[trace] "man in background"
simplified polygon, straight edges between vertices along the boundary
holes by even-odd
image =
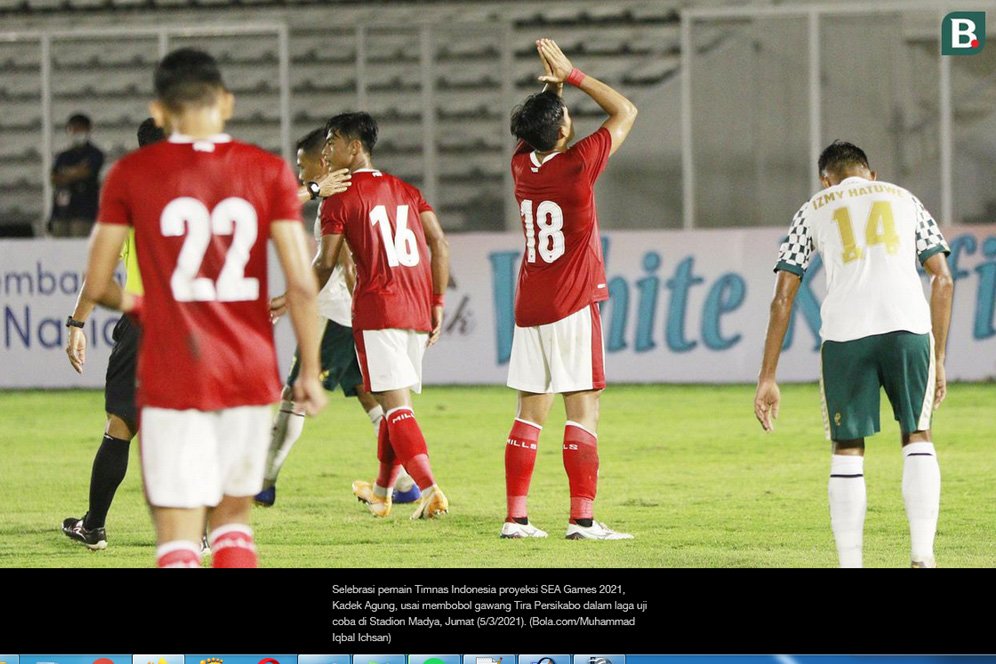
[[[56,156],[51,175],[51,182],[54,188],[54,196],[49,228],[51,234],[56,237],[87,237],[96,219],[99,196],[99,174],[104,162],[104,153],[90,142],[92,123],[89,117],[83,114],[74,114],[67,120],[66,131],[72,146]]]

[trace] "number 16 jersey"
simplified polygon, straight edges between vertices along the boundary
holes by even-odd
[[[344,236],[353,255],[357,276],[353,297],[353,330],[401,329],[427,332],[432,329],[431,311],[433,292],[430,257],[419,213],[433,211],[418,189],[394,176],[374,169],[360,169],[352,172],[351,185],[346,191],[322,201],[320,216],[323,235],[340,234]]]
[[[611,136],[607,129],[601,128],[565,151],[552,153],[542,158],[521,141],[511,161],[515,192],[525,239],[525,250],[521,264],[515,301],[515,323],[522,328],[551,323],[562,319],[591,304],[608,298],[594,194],[594,183],[606,166],[611,147]]]
[[[108,174],[101,196],[99,223],[134,226],[137,259],[145,291],[141,343],[138,357],[136,401],[140,407],[211,411],[242,406],[270,404],[278,399],[280,383],[268,307],[267,250],[271,221],[300,221],[296,180],[284,160],[255,146],[231,140],[226,134],[198,141],[174,134],[170,139],[132,152],[117,162]]]

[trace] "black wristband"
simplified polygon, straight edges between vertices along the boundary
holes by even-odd
[[[67,317],[66,324],[67,329],[70,327],[85,328],[85,322],[74,319],[71,315]]]
[[[309,193],[312,201],[318,198],[320,193],[320,187],[317,182],[311,181],[305,182],[305,186]]]

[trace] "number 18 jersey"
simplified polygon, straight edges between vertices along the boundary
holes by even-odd
[[[594,183],[606,166],[611,147],[611,136],[607,129],[601,128],[565,151],[552,153],[541,158],[523,142],[517,148],[511,162],[515,193],[523,226],[525,249],[521,264],[515,301],[515,323],[521,327],[530,327],[558,321],[591,304],[608,298],[594,193]]]
[[[167,141],[144,147],[122,158],[112,168],[103,187],[98,222],[134,226],[136,254],[145,292],[141,342],[137,367],[137,403],[141,407],[207,411],[272,403],[278,399],[280,382],[268,309],[267,247],[271,221],[300,220],[296,180],[284,160],[252,145],[231,140],[226,134],[198,141],[175,135]]]
[[[401,329],[425,332],[432,330],[431,310],[433,294],[430,256],[419,213],[433,211],[418,189],[394,176],[374,169],[361,169],[353,172],[349,189],[323,201],[320,212],[323,235],[342,234],[349,246],[356,266],[357,277],[353,297],[353,331],[387,329]]]
[[[810,262],[814,250],[819,252],[826,268],[827,294],[821,308],[821,336],[824,341],[843,342],[895,331],[925,334],[931,330],[930,312],[916,265],[941,252],[950,252],[936,223],[918,199],[905,189],[889,183],[850,177],[814,195],[795,215],[787,238],[780,248],[776,270],[786,270],[802,277]]]

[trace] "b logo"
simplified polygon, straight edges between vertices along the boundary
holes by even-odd
[[[942,55],[974,55],[980,53],[984,47],[986,38],[986,12],[952,12],[943,17],[941,31],[941,49]]]

